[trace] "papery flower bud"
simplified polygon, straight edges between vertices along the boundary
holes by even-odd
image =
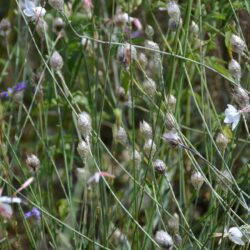
[[[156,93],[156,85],[154,81],[155,80],[153,80],[150,78],[146,79],[145,79],[143,83],[143,89],[146,93],[148,95],[151,97],[154,97]]]
[[[219,176],[217,178],[218,185],[220,185],[222,189],[223,188],[225,190],[227,190],[230,186],[231,188],[231,186],[233,182],[232,177],[229,171],[227,170],[223,170]]]
[[[156,145],[152,139],[147,139],[149,140],[146,140],[145,144],[144,142],[143,150],[145,153],[145,155],[149,157],[149,156],[153,156],[155,154],[156,150]]]
[[[134,152],[134,158],[136,165],[139,165],[141,162],[141,155],[136,149]],[[133,159],[133,154],[132,157]]]
[[[86,159],[86,158],[88,155],[90,151],[89,144],[83,140],[79,142],[77,148],[78,153],[81,157],[82,159]]]
[[[117,98],[118,96],[119,101],[124,102],[128,101],[128,95],[125,90],[122,86],[118,86],[120,87],[117,87],[116,92]]]
[[[171,95],[169,95],[166,100],[167,107],[172,108],[170,109],[175,110],[176,103],[176,99],[175,96]]]
[[[139,53],[138,58],[138,60],[140,64],[142,67],[143,68],[145,69],[147,67],[148,61],[148,60],[145,54],[143,53]]]
[[[234,90],[233,97],[235,101],[239,106],[241,108],[243,108],[249,105],[249,96],[245,89],[238,85],[239,86],[235,86]]]
[[[182,145],[181,143],[181,139],[178,134],[176,130],[174,129],[172,129],[172,130],[162,135],[164,136],[162,137],[170,146],[174,147]]]
[[[180,11],[179,5],[174,1],[170,1],[167,5],[167,11],[169,16],[174,19],[179,19],[180,17],[181,12]]]
[[[60,54],[56,51],[54,52],[53,53],[50,59],[50,65],[52,69],[56,71],[60,71],[62,69],[63,65],[63,59]]]
[[[159,50],[159,45],[156,43],[152,41],[148,40],[146,40],[145,43],[145,47],[151,50],[155,50],[159,51],[160,49]],[[154,51],[150,51],[148,52],[152,52]]]
[[[53,29],[52,27],[53,32],[57,34],[57,35],[62,32],[65,25],[64,20],[62,18],[58,17],[54,19],[53,22]]]
[[[174,243],[172,237],[168,234],[169,233],[162,230],[161,231],[157,231],[155,237],[155,241],[164,249],[170,250],[174,248],[173,247]]]
[[[183,22],[181,18],[177,19],[173,18],[170,18],[168,22],[168,27],[170,30],[171,31],[176,31],[182,26],[182,22]]]
[[[147,25],[145,31],[146,35],[150,38],[152,38],[154,34],[154,30],[152,26],[151,25]]]
[[[30,155],[28,155],[26,159],[26,163],[28,166],[29,167],[30,167],[33,172],[36,172],[40,166],[40,161],[38,157],[36,155],[32,154]]]
[[[152,163],[154,170],[160,174],[165,174],[165,173],[167,169],[166,165],[162,160],[158,159],[156,160]]]
[[[125,43],[125,44],[121,46],[118,48],[117,57],[120,62],[124,67],[128,68],[132,61],[136,59],[137,57],[137,55],[136,48],[132,45],[128,43]]]
[[[235,60],[233,59],[229,62],[228,67],[228,68],[233,77],[239,85],[240,82],[241,74],[241,68],[240,64]]]
[[[82,112],[79,116],[77,121],[77,125],[78,129],[82,135],[86,138],[89,136],[91,131],[92,125],[91,119],[88,113],[86,112]]]
[[[202,174],[199,172],[194,172],[191,176],[191,183],[196,190],[199,190],[204,182],[204,178]]]
[[[171,217],[170,218],[168,221],[168,226],[170,230],[170,232],[174,235],[179,233],[179,217],[177,213],[173,213],[175,214]]]
[[[235,52],[239,54],[242,54],[245,49],[246,49],[246,45],[245,43],[239,36],[232,34],[230,40],[231,47],[233,52]]]
[[[39,35],[41,39],[44,39],[45,38],[45,34],[48,30],[48,26],[47,22],[43,19],[39,18],[37,22],[36,23],[36,30]]]
[[[62,11],[64,10],[64,0],[48,0],[48,2],[50,5],[52,7],[57,10]]]
[[[165,125],[167,129],[172,130],[174,128],[176,128],[177,123],[175,118],[172,113],[168,112],[167,113],[165,119]]]
[[[21,91],[13,93],[13,98],[15,102],[19,103],[19,104],[23,102],[24,92],[25,91]]]
[[[3,36],[8,36],[11,30],[11,25],[8,19],[4,18],[3,18],[0,23],[0,35]]]
[[[196,24],[193,20],[191,23],[191,31],[196,37],[199,33],[199,26],[197,24],[197,22]]]
[[[243,238],[243,234],[239,228],[237,227],[231,227],[228,232],[228,238],[234,243],[238,245],[240,245],[244,246],[245,244],[245,242],[241,239]]]
[[[124,128],[120,126],[117,130],[115,127],[114,132],[114,137],[116,141],[124,145],[126,145],[128,140],[127,134]]]
[[[140,133],[143,135],[144,139],[148,139],[152,137],[152,129],[150,125],[145,121],[143,119],[143,122],[140,122]]]
[[[229,138],[224,134],[225,133],[219,132],[216,137],[216,140],[215,140],[218,147],[221,151],[224,151],[226,148],[229,142]]]
[[[128,13],[124,13],[126,12],[122,13],[117,13],[119,14],[115,15],[114,20],[115,24],[119,26],[122,26],[127,25],[125,24],[129,22],[129,17]]]

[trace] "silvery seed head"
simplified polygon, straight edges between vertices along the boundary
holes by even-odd
[[[180,17],[181,12],[180,11],[179,5],[174,1],[170,1],[167,5],[167,10],[168,14],[171,18],[176,19],[178,20]]]
[[[119,46],[117,54],[117,57],[120,63],[126,68],[128,68],[132,61],[135,60],[136,60],[137,56],[136,48],[132,45],[128,43],[124,43],[126,44]]]
[[[156,145],[152,139],[147,139],[149,140],[146,140],[143,147],[143,151],[144,151],[146,156],[149,157],[154,155],[156,151]]]
[[[79,142],[77,148],[78,153],[81,157],[82,159],[86,159],[86,158],[88,155],[90,151],[89,144],[83,140]]]
[[[224,151],[226,148],[229,142],[229,138],[224,134],[225,133],[219,132],[217,135],[215,140],[218,148],[222,151]]]
[[[48,0],[48,2],[50,5],[52,7],[57,10],[62,11],[64,10],[64,0]]]
[[[136,166],[137,164],[138,166],[141,162],[141,154],[136,150],[135,149],[134,153],[135,154],[131,153],[131,156],[130,156],[133,161],[133,157],[134,158]]]
[[[59,53],[60,52],[55,51],[55,53],[54,51],[50,59],[50,65],[52,69],[56,71],[60,71],[62,69],[63,65],[63,59]]]
[[[152,41],[148,40],[146,40],[145,43],[145,47],[151,50],[154,50],[159,51],[160,49],[159,50],[159,45],[156,43]]]
[[[148,95],[151,97],[154,97],[156,93],[156,85],[154,81],[150,78],[148,78],[144,80],[143,85],[143,89],[146,93]]]
[[[116,140],[118,142],[124,145],[126,145],[128,140],[127,134],[124,128],[120,126],[120,127],[117,128],[119,129],[115,129],[114,132],[114,137]]]
[[[240,83],[241,75],[241,68],[240,64],[235,60],[233,59],[229,62],[228,67],[228,68],[231,74],[238,84]]]
[[[143,120],[144,121],[140,122],[140,133],[143,135],[144,139],[148,139],[152,137],[152,129],[150,125],[145,121]]]
[[[193,20],[191,23],[191,29],[192,33],[196,36],[198,36],[199,32],[199,26],[197,24],[197,22],[196,24]]]
[[[246,49],[246,45],[245,43],[239,36],[232,34],[230,40],[231,47],[233,52],[240,54],[242,54],[245,49]]]
[[[40,165],[40,161],[38,157],[36,155],[32,154],[30,155],[28,155],[26,159],[26,164],[30,167],[33,172],[36,172]]]
[[[171,95],[167,96],[166,102],[167,106],[168,107],[172,109],[173,110],[175,110],[176,103],[176,99],[175,96]]]
[[[141,53],[138,54],[138,60],[140,64],[142,67],[142,68],[146,68],[148,64],[148,60],[145,54],[141,52]]]
[[[88,113],[86,112],[82,112],[79,116],[77,121],[77,125],[80,132],[85,138],[89,136],[91,131],[92,126],[91,121],[91,119]]]
[[[152,165],[153,165],[154,170],[160,174],[165,174],[165,173],[167,169],[166,165],[162,160],[158,159],[154,161]]]
[[[171,130],[175,128],[176,128],[177,123],[175,118],[172,113],[168,112],[167,113],[165,119],[165,124],[167,129]]]
[[[161,230],[159,231],[157,231],[155,237],[155,241],[164,249],[169,250],[173,249],[173,247],[174,243],[172,238],[168,233],[168,232]]]
[[[191,183],[196,190],[199,190],[204,182],[204,178],[202,174],[201,173],[197,171],[198,172],[194,172],[191,176]]]
[[[172,129],[172,130],[162,135],[164,136],[162,138],[172,147],[180,146],[181,144],[181,139],[178,134],[176,130],[174,129]]]
[[[174,235],[179,233],[179,217],[177,213],[173,213],[175,214],[171,217],[170,218],[168,221],[168,226],[172,234]]]
[[[234,90],[233,97],[235,101],[241,109],[242,108],[243,108],[249,105],[249,96],[245,89],[243,88],[239,85],[237,86],[235,86]]]

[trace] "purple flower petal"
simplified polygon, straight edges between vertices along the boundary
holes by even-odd
[[[25,82],[19,82],[21,83],[17,83],[17,84],[14,88],[14,93],[22,91],[27,87],[27,83]]]
[[[26,213],[25,213],[24,217],[27,219],[31,217],[35,217],[37,221],[41,219],[41,214],[40,210],[35,207],[30,211],[29,211]]]

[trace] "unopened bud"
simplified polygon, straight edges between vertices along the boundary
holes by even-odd
[[[91,119],[88,113],[84,112],[82,112],[79,116],[77,121],[77,125],[80,132],[85,138],[88,137],[91,131],[92,126],[91,121]]]
[[[63,65],[63,59],[60,54],[56,51],[54,52],[53,53],[50,59],[50,64],[52,69],[56,71],[60,71],[62,69]]]
[[[172,113],[168,112],[166,115],[165,120],[165,124],[167,129],[172,130],[174,128],[176,128],[177,123],[175,118]]]
[[[179,19],[180,17],[181,12],[180,11],[179,5],[174,1],[170,1],[167,5],[167,11],[169,16],[174,19]]]
[[[0,23],[0,35],[3,36],[8,36],[9,32],[10,34],[11,29],[11,25],[8,19],[4,18],[3,18]]]
[[[144,142],[143,150],[145,153],[145,155],[149,157],[155,154],[156,150],[156,145],[152,139],[147,139],[149,140],[146,140],[145,144]]]
[[[64,29],[65,24],[62,18],[58,17],[54,19],[53,22],[53,31],[54,33],[59,34],[61,31],[62,33],[63,27]]]
[[[143,68],[145,69],[147,67],[148,61],[148,60],[145,54],[143,53],[139,53],[138,58],[138,60],[140,64],[142,67]]]
[[[204,178],[202,174],[199,172],[194,172],[191,177],[191,183],[196,190],[199,190],[204,182]]]
[[[176,103],[176,99],[175,96],[171,95],[170,94],[167,98],[166,102],[168,107],[172,109],[173,110],[175,110]]]
[[[118,48],[117,57],[121,64],[126,68],[128,68],[132,61],[136,59],[137,55],[136,48],[132,45],[128,43],[125,43],[125,44],[121,46]]]
[[[140,123],[140,132],[146,140],[147,139],[148,139],[152,137],[152,129],[150,125],[145,121],[141,122]]]
[[[170,18],[168,23],[168,27],[170,30],[171,31],[177,31],[179,27],[183,26],[182,25],[182,20],[181,18],[177,19],[173,18]]]
[[[41,18],[40,17],[36,23],[36,30],[42,40],[43,39],[45,38],[44,34],[48,31],[48,25],[46,21],[43,19]]]
[[[148,25],[147,24],[145,31],[146,35],[150,38],[152,38],[154,34],[154,30],[152,26]]]
[[[115,127],[114,132],[114,137],[116,141],[124,145],[126,145],[127,141],[128,141],[127,134],[124,128],[120,126],[117,130]]]
[[[26,159],[26,164],[30,167],[33,172],[36,172],[40,165],[40,161],[36,155],[32,154],[30,155],[28,155]]]
[[[155,241],[164,249],[171,250],[173,247],[174,243],[172,237],[168,234],[169,233],[162,230],[161,231],[157,231],[155,237]]]
[[[230,40],[231,47],[233,52],[235,52],[239,54],[242,54],[246,47],[246,44],[245,43],[239,36],[232,34]]]
[[[197,24],[197,22],[196,24],[193,20],[191,23],[191,30],[192,32],[196,37],[199,33],[199,26]]]
[[[128,95],[123,87],[119,86],[118,88],[117,86],[116,93],[116,94],[120,102],[124,102],[128,101]]]
[[[50,5],[52,7],[57,10],[62,11],[64,10],[64,0],[48,0],[48,2]]]
[[[148,95],[151,97],[154,97],[156,93],[156,85],[154,81],[150,78],[146,79],[145,79],[143,83],[143,89],[146,93]]]
[[[173,213],[175,214],[168,220],[168,225],[170,230],[173,235],[178,234],[179,232],[179,217],[177,213]]]
[[[154,170],[160,174],[164,174],[165,173],[167,169],[166,165],[162,160],[158,159],[153,162],[153,166]]]
[[[169,145],[173,147],[180,146],[181,144],[181,140],[176,130],[174,129],[172,129],[172,130],[162,135],[164,136],[162,137]]]
[[[240,64],[235,60],[233,59],[229,62],[228,67],[228,68],[233,77],[239,85],[240,82],[241,76],[241,68]]]
[[[86,158],[88,155],[90,151],[89,144],[83,140],[79,142],[77,148],[78,153],[81,157],[82,159],[86,159]]]
[[[234,89],[233,97],[235,101],[239,106],[241,108],[243,108],[249,105],[249,96],[245,89],[240,86],[236,86]]]
[[[135,149],[134,154],[132,152],[130,157],[132,158],[130,159],[133,159],[135,160],[135,164],[138,165],[141,163],[141,154],[136,150]]]
[[[146,40],[145,43],[145,47],[151,50],[155,50],[159,51],[159,45],[156,43],[152,41],[148,40]]]
[[[217,178],[218,184],[219,186],[220,184],[221,188],[225,189],[226,190],[231,187],[231,186],[233,182],[232,177],[229,171],[228,170],[224,170],[220,173],[222,174],[219,174]]]
[[[215,140],[218,147],[221,151],[224,151],[226,148],[229,142],[229,141],[228,137],[224,134],[225,133],[219,132],[216,137],[216,140]]]

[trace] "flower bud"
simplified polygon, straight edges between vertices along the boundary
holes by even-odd
[[[168,23],[168,27],[170,31],[177,31],[180,26],[181,28],[182,24],[182,20],[181,18],[177,19],[173,18],[170,18]]]
[[[148,40],[146,40],[145,43],[145,47],[151,50],[155,50],[159,51],[160,49],[159,50],[159,45],[156,43],[152,41]]]
[[[168,225],[170,230],[173,235],[178,234],[179,232],[179,217],[177,213],[173,213],[175,214],[168,220]]]
[[[234,90],[233,97],[236,103],[238,104],[240,108],[243,108],[249,105],[249,96],[245,89],[240,86],[235,86]]]
[[[45,38],[44,34],[48,31],[48,25],[46,21],[43,19],[41,18],[40,17],[36,23],[36,30],[42,40],[43,39]]]
[[[168,14],[171,18],[176,19],[178,20],[180,17],[181,12],[180,11],[179,5],[174,1],[170,1],[167,5],[167,10]]]
[[[152,156],[155,154],[156,150],[156,145],[152,139],[147,139],[149,140],[146,140],[145,144],[144,142],[143,150],[145,153],[145,154],[147,157]]]
[[[165,120],[165,125],[167,129],[172,130],[174,128],[175,128],[177,123],[175,118],[172,113],[168,112],[166,115]]]
[[[152,165],[153,165],[154,170],[160,174],[164,174],[165,173],[167,169],[166,165],[162,160],[158,159],[154,161]]]
[[[232,34],[230,40],[231,47],[233,52],[240,54],[242,54],[245,49],[246,49],[246,45],[245,43],[239,36]]]
[[[191,183],[196,190],[199,190],[204,182],[204,178],[200,172],[194,172],[191,177]]]
[[[171,250],[173,247],[174,243],[172,237],[168,234],[169,233],[162,230],[161,231],[157,231],[155,237],[155,241],[164,249]]]
[[[168,107],[172,109],[173,110],[175,110],[176,103],[176,99],[175,96],[171,95],[170,94],[167,98],[166,102]]]
[[[132,61],[136,59],[137,55],[136,48],[132,45],[128,43],[125,43],[125,44],[121,46],[118,48],[117,57],[121,64],[126,68],[128,68]]]
[[[92,126],[91,123],[91,119],[88,113],[84,112],[82,112],[79,116],[77,121],[77,125],[80,132],[85,138],[88,137],[91,131]]]
[[[4,18],[3,18],[0,23],[0,35],[3,36],[8,36],[9,32],[10,34],[11,29],[11,25],[8,19]]]
[[[196,37],[199,33],[199,27],[193,20],[191,23],[191,31]]]
[[[151,38],[152,38],[154,34],[154,30],[152,26],[148,25],[147,24],[145,31],[146,35]]]
[[[118,96],[119,101],[124,102],[128,101],[128,96],[125,90],[122,86],[118,86],[120,87],[117,87],[116,92],[117,98]]]
[[[133,157],[134,158],[136,166],[137,164],[138,166],[141,162],[141,154],[136,150],[135,149],[134,154],[135,155],[131,154],[131,156],[130,156],[133,161]]]
[[[28,155],[26,159],[26,164],[30,167],[33,172],[36,172],[40,165],[40,161],[36,155],[32,154],[30,155]]]
[[[232,177],[229,171],[227,170],[223,170],[219,176],[217,177],[218,185],[220,185],[222,189],[227,190],[230,186],[231,188],[231,186],[233,182]]]
[[[241,68],[240,64],[235,60],[233,59],[229,62],[228,67],[228,68],[231,74],[238,84],[240,83],[241,73]]]
[[[63,65],[63,59],[60,54],[56,51],[54,52],[53,53],[50,59],[50,65],[52,69],[56,71],[60,71],[62,69]]]
[[[146,79],[145,79],[143,83],[143,89],[146,93],[148,95],[151,97],[154,97],[156,93],[156,85],[154,81],[150,78]]]
[[[86,159],[86,158],[88,155],[90,151],[89,144],[83,140],[79,142],[77,148],[78,153],[81,157],[82,159]]]
[[[62,32],[65,25],[65,24],[62,18],[58,17],[54,19],[53,22],[53,29],[52,27],[53,32],[57,34],[57,35]]]
[[[216,140],[215,140],[218,147],[221,151],[224,151],[226,148],[229,142],[229,141],[228,137],[224,134],[225,133],[219,132],[216,137]]]
[[[48,2],[50,5],[52,7],[57,10],[62,11],[64,10],[64,1],[62,0],[48,0]]]
[[[152,137],[152,129],[150,125],[145,121],[143,119],[143,122],[140,122],[140,132],[146,140],[147,139],[148,139]]]
[[[145,69],[147,67],[148,61],[148,60],[145,54],[143,53],[139,53],[138,58],[138,60],[140,64],[142,67],[143,68]]]
[[[173,147],[180,146],[181,144],[181,140],[176,130],[174,129],[172,129],[172,130],[162,135],[164,136],[162,137],[169,145]]]
[[[127,134],[124,128],[120,126],[119,128],[114,130],[114,137],[116,141],[124,145],[126,145],[126,144],[128,140]]]

